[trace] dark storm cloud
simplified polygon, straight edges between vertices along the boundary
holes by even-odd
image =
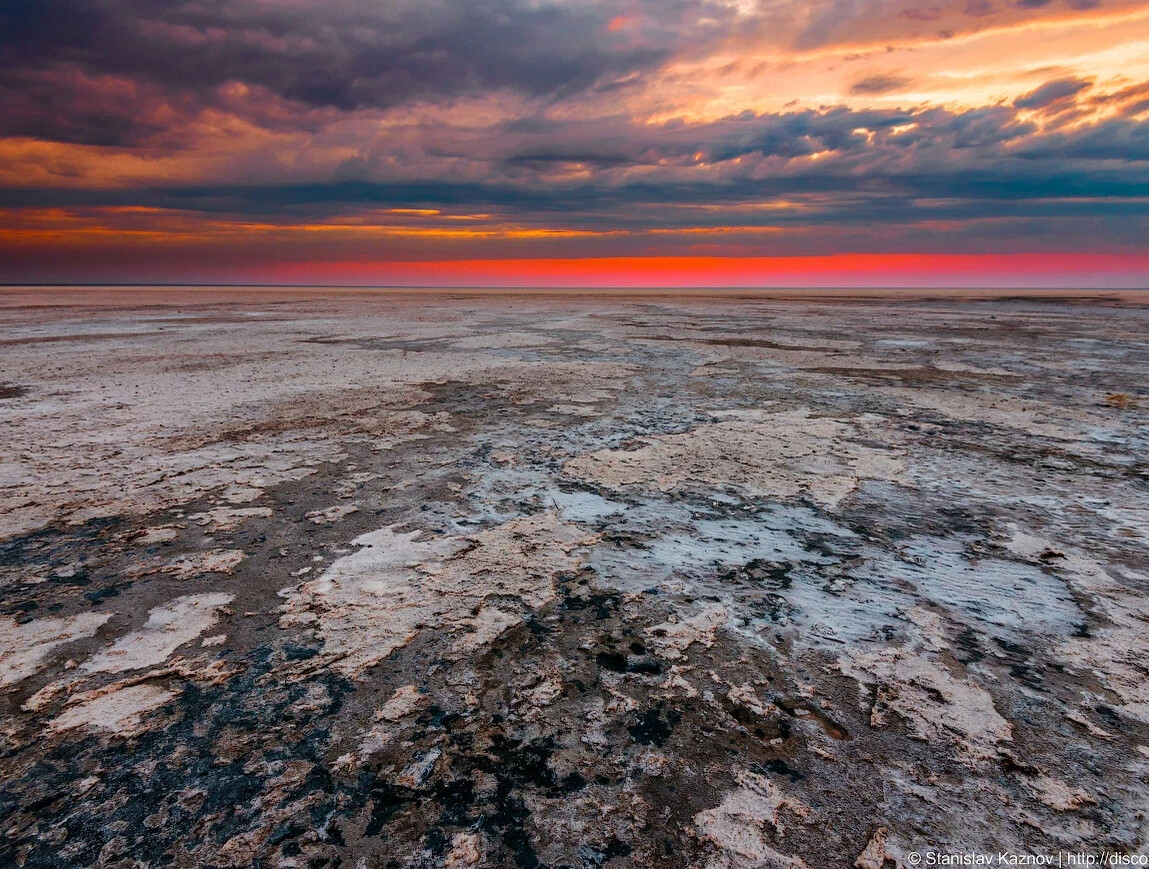
[[[268,103],[281,103],[274,125],[309,129],[319,111],[381,110],[419,102],[440,102],[506,90],[530,99],[561,100],[595,89],[597,93],[639,85],[644,75],[681,51],[691,51],[748,27],[725,3],[708,0],[667,0],[649,6],[657,14],[644,18],[640,27],[617,33],[610,27],[620,11],[643,8],[641,0],[543,4],[528,0],[329,0],[325,3],[251,0],[6,0],[0,4],[0,134],[96,145],[157,145],[149,108],[165,107],[168,122],[190,119],[205,108],[220,108],[263,127],[269,124]]]
[[[1126,117],[1132,117],[1149,111],[1149,82],[1142,82],[1113,93],[1095,96],[1090,100],[1093,105],[1104,105],[1116,107],[1119,114]]]
[[[392,0],[331,0],[323,4],[245,0],[8,0],[0,6],[0,68],[14,70],[74,68],[89,77],[121,76],[153,83],[173,92],[193,92],[206,96],[223,84],[237,80],[306,105],[344,109],[383,108],[418,99],[447,98],[505,88],[533,96],[573,94],[598,82],[656,65],[683,45],[687,35],[672,28],[647,27],[641,39],[615,39],[603,34],[613,9],[605,4],[542,5],[525,0]],[[691,39],[721,34],[730,10],[704,3],[669,2],[660,7],[668,21],[705,18],[707,25],[693,28]]]
[[[1132,121],[1120,118],[1113,118],[1097,124],[1075,129],[1070,132],[1057,132],[1028,143],[1018,150],[1018,155],[1030,158],[1073,160],[1086,164],[1090,161],[1120,161],[1129,166],[1149,164],[1149,123]]]
[[[1033,91],[1015,100],[1013,105],[1017,108],[1026,109],[1042,109],[1060,101],[1065,101],[1076,96],[1083,91],[1091,87],[1091,83],[1077,78],[1064,78],[1045,83]]]
[[[746,113],[706,123],[639,124],[621,117],[578,121],[516,120],[451,142],[448,128],[424,130],[445,156],[487,154],[479,180],[432,172],[422,179],[391,179],[370,161],[357,163],[344,179],[306,184],[201,184],[114,191],[0,190],[0,204],[14,207],[140,205],[225,216],[295,221],[392,208],[476,209],[526,225],[594,229],[742,225],[893,225],[910,221],[1123,216],[1144,221],[1144,198],[1149,196],[1149,122],[1121,116],[1068,131],[1041,131],[1005,105],[962,111],[937,108],[913,110],[837,109],[757,115]],[[801,208],[759,211],[743,207],[778,200],[800,203]],[[576,181],[559,172],[567,162],[580,165]]]
[[[670,59],[701,52],[734,36],[752,42],[793,20],[808,18],[791,41],[806,48],[867,32],[991,13],[988,0],[969,0],[964,13],[945,4],[905,5],[899,0],[818,0],[806,6],[804,16],[794,16],[785,2],[737,8],[727,0],[593,0],[546,4],[531,0],[289,0],[5,0],[0,3],[0,134],[95,145],[166,146],[180,141],[178,134],[163,137],[204,110],[219,109],[262,128],[311,130],[331,119],[327,113],[381,110],[421,102],[441,103],[504,91],[535,100],[554,101],[637,88]],[[890,94],[912,83],[909,77],[884,73],[857,78],[848,90],[854,96]]]
[[[965,15],[972,17],[978,18],[993,14],[997,8],[988,0],[968,0],[963,10]]]
[[[872,95],[883,94],[903,88],[910,83],[909,79],[894,75],[874,75],[866,77],[854,82],[850,88],[850,94],[855,95]]]
[[[37,70],[0,70],[0,136],[24,136],[53,141],[104,146],[123,147],[162,140],[170,126],[172,115],[190,115],[201,106],[192,95],[170,95],[154,84],[126,78],[92,80],[73,67]]]
[[[629,88],[655,102],[656,73],[671,58],[689,56],[700,44],[753,34],[756,20],[717,0],[607,0],[554,4],[517,0],[334,0],[323,6],[299,0],[0,0],[0,136],[97,146],[100,157],[47,159],[48,186],[0,189],[0,208],[144,206],[207,217],[289,224],[351,215],[384,221],[392,208],[482,212],[514,226],[608,230],[802,226],[880,228],[922,221],[1118,219],[1143,226],[1149,189],[1149,84],[1104,94],[1079,77],[1051,80],[1012,102],[973,108],[865,108],[838,106],[760,114],[748,111],[715,120],[648,123],[628,105]],[[814,6],[795,43],[817,45],[882,8],[901,26],[936,31],[935,21],[1016,11],[1017,1],[948,7],[876,0],[826,0]],[[106,150],[114,178],[118,160],[178,158],[172,181],[86,182],[73,167],[98,164]],[[850,97],[882,96],[930,80],[909,66],[906,74],[843,72]],[[227,151],[231,135],[242,145],[208,168],[186,168],[206,150]],[[482,110],[470,111],[467,97],[477,97]]]

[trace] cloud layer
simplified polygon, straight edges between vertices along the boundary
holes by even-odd
[[[132,278],[134,261],[168,264],[173,277],[229,273],[245,262],[290,271],[291,264],[388,263],[463,259],[687,255],[741,257],[854,253],[1037,253],[1047,251],[1149,255],[1149,4],[1112,2],[968,2],[929,4],[883,0],[690,0],[603,2],[303,0],[13,0],[0,6],[0,279]]]

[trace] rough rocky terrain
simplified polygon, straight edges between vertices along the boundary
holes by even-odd
[[[64,294],[0,293],[0,781],[0,865],[34,867],[708,867],[900,867],[927,851],[1149,851],[1149,309],[1133,298],[637,298],[279,293]]]

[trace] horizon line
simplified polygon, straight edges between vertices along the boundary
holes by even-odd
[[[0,288],[81,288],[85,287],[102,288],[116,287],[127,288],[227,288],[292,289],[315,288],[320,289],[449,290],[658,290],[666,291],[687,290],[863,290],[948,290],[1055,291],[1110,292],[1149,291],[1149,285],[1109,286],[1053,286],[1045,285],[1003,286],[991,284],[979,285],[909,285],[893,286],[880,284],[868,285],[658,285],[557,285],[553,286],[514,284],[358,284],[224,282],[133,282],[119,281],[97,282],[0,282]]]

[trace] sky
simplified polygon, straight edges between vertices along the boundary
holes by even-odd
[[[187,0],[4,0],[0,5],[0,281],[565,286],[1149,286],[1149,0]]]

